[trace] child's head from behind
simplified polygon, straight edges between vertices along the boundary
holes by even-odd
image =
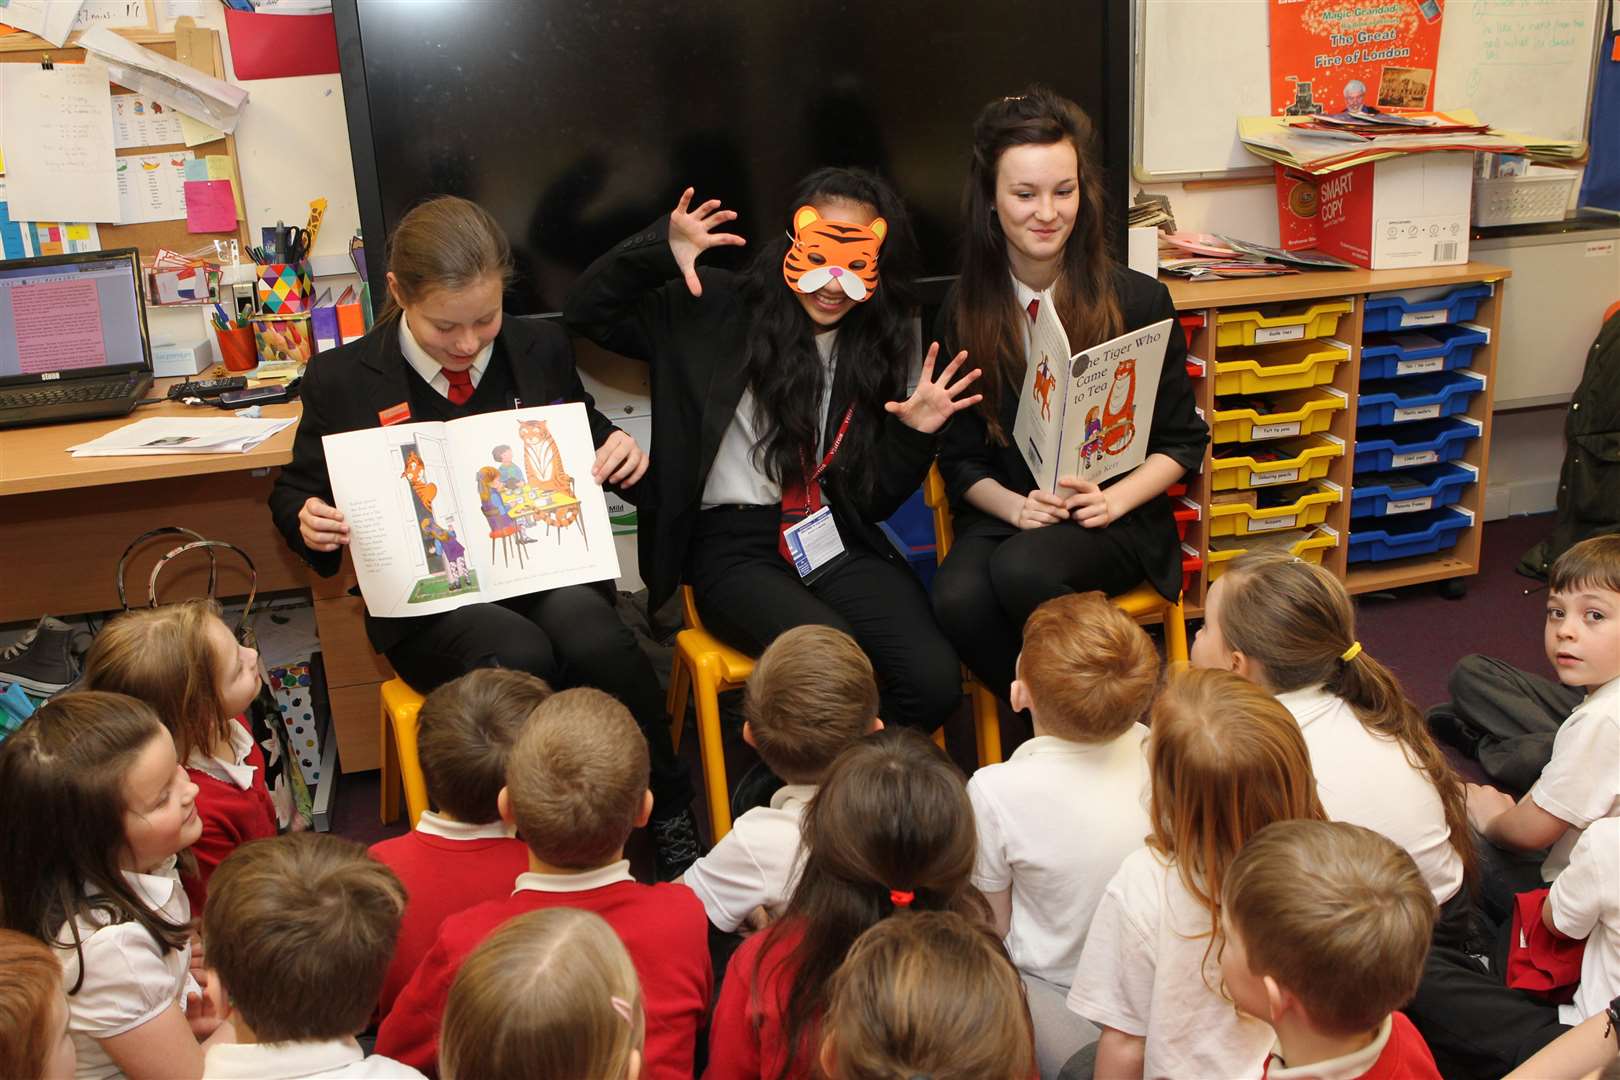
[[[1544,642],[1547,654],[1563,684],[1594,689],[1620,677],[1620,533],[1589,538],[1569,548],[1554,563],[1550,572]]]
[[[552,908],[528,913],[506,922],[472,952],[460,968],[449,993],[440,1040],[440,1070],[444,1080],[525,1075],[633,1080],[639,1071],[645,1025],[644,1006],[635,969],[623,944],[604,920],[594,913],[570,908]]]
[[[428,797],[438,812],[465,823],[483,824],[499,820],[498,794],[506,782],[506,771],[512,748],[528,716],[552,694],[545,682],[526,672],[494,668],[474,670],[433,690],[425,699],[418,716],[418,749]]]
[[[509,758],[506,786],[500,795],[502,817],[516,825],[533,855],[550,867],[579,870],[600,867],[618,858],[632,829],[645,823],[651,807],[648,745],[627,709],[610,695],[596,689],[578,688],[556,693],[529,715]]]
[[[335,836],[304,832],[252,841],[237,848],[212,874],[202,928],[209,966],[217,972],[235,1010],[260,1042],[297,1042],[348,1038],[366,1028],[391,960],[406,900],[404,889],[390,869],[369,857],[362,846]]]
[[[61,963],[56,954],[36,938],[9,930],[0,930],[0,1077],[35,1077],[44,1080],[69,1080],[74,1074],[76,1059],[74,1045],[67,1031],[68,1010],[63,991]]]
[[[48,702],[0,746],[0,818],[9,824],[0,834],[0,917],[6,927],[47,940],[91,906],[89,893],[100,893],[95,904],[141,924],[167,949],[184,944],[184,930],[151,909],[143,895],[125,878],[125,871],[150,874],[198,839],[202,823],[193,803],[197,790],[178,763],[174,742],[149,705],[125,695],[86,691],[61,695]]]
[[[1193,668],[1172,675],[1152,707],[1150,727],[1151,825],[1150,846],[1176,860],[1182,882],[1216,916],[1224,874],[1249,836],[1274,821],[1298,818],[1323,819],[1306,743],[1296,721],[1283,705],[1259,686],[1229,672]]]
[[[761,654],[745,687],[746,733],[770,770],[789,783],[818,784],[841,751],[872,729],[878,712],[878,692],[871,662],[852,638],[834,628],[806,625],[784,632]]]
[[[1221,897],[1225,937],[1221,968],[1227,992],[1241,1009],[1276,1026],[1289,1008],[1299,1007],[1299,1020],[1313,1032],[1340,1037],[1374,1029],[1415,994],[1426,958],[1437,913],[1432,894],[1412,858],[1396,844],[1369,829],[1340,822],[1293,820],[1271,823],[1250,838],[1227,872]]]
[[[1012,690],[1014,708],[1029,708],[1043,732],[1077,742],[1105,742],[1122,734],[1146,714],[1158,681],[1160,660],[1151,640],[1135,622],[1098,591],[1064,596],[1043,603],[1028,617],[1023,630],[1023,645]]]
[[[832,979],[821,1057],[826,1074],[839,1080],[878,1080],[925,1075],[935,1080],[1024,1080],[1035,1073],[1032,1027],[1021,980],[998,939],[984,925],[951,912],[922,912],[882,921],[861,935]]]
[[[260,690],[257,652],[237,643],[212,600],[195,600],[152,608],[129,610],[111,621],[97,636],[85,662],[85,687],[132,695],[152,705],[173,733],[182,762],[198,751],[207,756],[229,746],[232,719],[247,708]]]

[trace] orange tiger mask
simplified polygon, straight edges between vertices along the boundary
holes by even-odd
[[[887,223],[882,217],[876,218],[868,225],[823,218],[813,207],[805,205],[793,214],[793,241],[784,258],[783,279],[792,290],[806,294],[815,293],[835,281],[847,297],[856,302],[868,300],[878,286],[878,253],[887,232]]]

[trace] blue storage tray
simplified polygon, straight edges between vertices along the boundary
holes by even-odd
[[[1489,331],[1482,327],[1469,325],[1441,326],[1429,330],[1364,336],[1361,353],[1361,377],[1363,381],[1395,378],[1465,368],[1471,364],[1475,350],[1489,341]]]
[[[1385,432],[1369,432],[1368,437],[1356,439],[1354,450],[1353,474],[1390,471],[1453,461],[1463,456],[1470,441],[1482,434],[1482,423],[1471,418],[1456,418],[1403,425]]]
[[[1383,332],[1466,321],[1474,318],[1480,301],[1492,295],[1493,287],[1487,282],[1460,285],[1441,297],[1414,302],[1397,293],[1369,296],[1364,307],[1363,332]]]
[[[910,549],[926,548],[931,552],[936,542],[932,510],[927,506],[922,489],[918,488],[886,521],[896,535],[903,548]]]
[[[1477,480],[1478,468],[1465,463],[1426,466],[1398,472],[1368,473],[1357,476],[1353,485],[1350,515],[1352,519],[1409,514],[1447,507],[1457,502],[1466,487]]]
[[[1427,375],[1418,375],[1392,380],[1377,380],[1361,384],[1358,398],[1356,427],[1363,428],[1448,417],[1467,411],[1472,395],[1485,390],[1486,378],[1471,371],[1453,371]]]
[[[1437,553],[1454,547],[1462,531],[1472,525],[1474,520],[1472,513],[1459,508],[1445,508],[1424,513],[1386,519],[1369,519],[1367,528],[1351,530],[1347,555],[1347,563],[1377,562]],[[1370,527],[1382,523],[1382,528]]]

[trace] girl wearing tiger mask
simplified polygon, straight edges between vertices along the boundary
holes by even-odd
[[[715,199],[697,202],[688,188],[669,214],[596,261],[577,283],[564,309],[569,327],[607,349],[651,364],[655,492],[638,507],[641,573],[655,608],[684,582],[692,587],[705,627],[730,645],[756,656],[781,632],[802,624],[828,625],[849,633],[869,654],[878,675],[883,720],[934,730],[960,703],[957,656],[934,623],[927,596],[877,526],[917,489],[934,457],[940,431],[951,416],[979,401],[963,354],[936,372],[937,344],[923,357],[920,380],[910,385],[918,360],[912,326],[912,237],[905,208],[888,183],[865,171],[827,168],[804,178],[779,217],[752,238],[756,254],[742,273],[696,263],[708,249],[746,243],[728,228],[738,215]],[[836,551],[820,561],[795,560],[782,530],[806,519],[836,531]]]
[[[1057,495],[1040,489],[1010,438],[1023,380],[1031,301],[1048,289],[1075,352],[1175,314],[1170,295],[1155,279],[1124,269],[1109,252],[1103,174],[1094,156],[1092,124],[1076,104],[1040,87],[991,103],[974,124],[972,157],[964,193],[965,229],[961,275],[945,299],[936,333],[951,348],[966,348],[984,370],[981,404],[958,417],[945,434],[939,462],[954,515],[955,543],[933,582],[933,603],[941,624],[974,674],[998,695],[1007,697],[1026,617],[1042,602],[1065,593],[1098,589],[1114,596],[1147,582],[1168,598],[1181,589],[1180,556],[1167,488],[1200,466],[1208,434],[1184,366],[1185,340],[1174,325],[1156,397],[1145,463],[1102,487],[1071,476],[1061,478]]]

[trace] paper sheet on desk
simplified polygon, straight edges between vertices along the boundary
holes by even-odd
[[[232,417],[200,418],[184,417],[153,417],[134,422],[89,442],[67,448],[75,457],[118,456],[247,452],[282,430],[296,423],[296,418],[251,419]]]
[[[234,132],[243,108],[249,99],[249,93],[240,87],[205,74],[136,44],[103,27],[96,27],[83,33],[77,43],[108,65],[113,81],[148,98],[152,98],[225,132]]]

